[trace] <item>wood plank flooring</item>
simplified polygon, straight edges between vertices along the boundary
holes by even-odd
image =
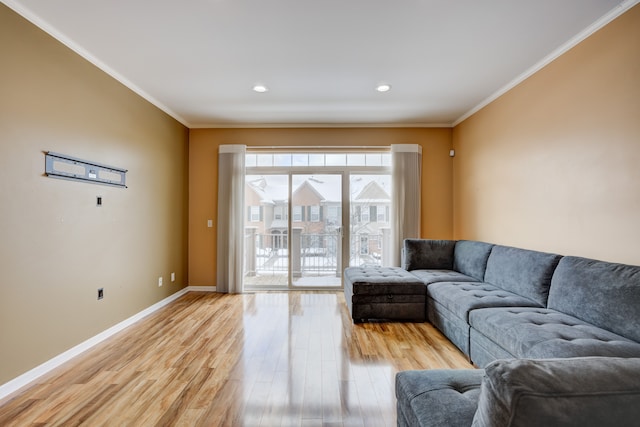
[[[342,292],[300,292],[233,295],[191,292],[41,378],[35,383],[0,402],[0,425],[5,426],[375,426],[396,426],[394,378],[398,370],[444,368],[472,368],[463,355],[429,323],[367,323],[355,325],[351,322]]]

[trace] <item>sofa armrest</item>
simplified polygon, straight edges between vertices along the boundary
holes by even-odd
[[[455,241],[453,240],[409,239],[404,240],[402,255],[402,267],[407,270],[430,269],[442,269],[451,270],[453,269]]]
[[[532,426],[574,426],[578,427],[593,426],[637,426],[640,419],[640,358],[581,357],[577,358],[532,360],[524,359],[497,360],[486,366],[477,409],[472,426],[512,427]]]

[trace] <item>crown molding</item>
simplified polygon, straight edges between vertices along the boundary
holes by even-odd
[[[0,0],[4,4],[42,30],[129,89],[185,126],[190,129],[217,128],[221,129],[262,128],[448,128],[452,127],[451,123],[326,123],[206,123],[192,124],[168,107],[103,62],[58,30],[51,24],[26,7],[13,0]]]
[[[620,4],[558,48],[545,57],[529,69],[469,110],[452,123],[453,128],[518,85],[571,49],[627,11],[640,2],[640,0],[626,0]]]
[[[70,49],[156,107],[170,116],[189,129],[238,129],[245,128],[249,129],[266,128],[453,128],[518,85],[578,44],[636,5],[640,0],[625,0],[605,15],[523,73],[498,90],[462,115],[451,123],[200,123],[192,124],[175,112],[87,51],[81,46],[59,31],[54,26],[14,0],[0,0],[4,4]]]
[[[38,16],[29,9],[19,4],[13,0],[2,0],[2,3],[45,32],[92,64],[141,97],[179,122],[186,127],[190,127],[187,121],[168,107],[150,95],[103,62],[84,49],[84,48],[56,29],[53,25]]]
[[[201,123],[190,126],[190,129],[266,129],[275,128],[273,129],[291,128],[380,128],[450,128],[454,126],[450,123],[235,123],[231,124],[225,123]]]

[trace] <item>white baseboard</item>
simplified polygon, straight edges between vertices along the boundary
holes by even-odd
[[[216,286],[190,286],[187,288],[189,292],[217,292],[217,290]]]
[[[216,286],[188,286],[153,305],[91,338],[60,354],[14,379],[4,384],[0,385],[0,400],[32,382],[38,378],[70,360],[80,354],[86,351],[117,333],[130,326],[189,292],[216,292]]]

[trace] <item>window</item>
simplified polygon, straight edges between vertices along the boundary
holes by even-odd
[[[360,217],[361,222],[369,222],[370,220],[370,213],[369,208],[365,207],[361,209],[361,219]]]
[[[360,238],[360,254],[363,255],[367,255],[369,252],[369,239],[367,235],[361,235]]]
[[[246,225],[252,234],[264,236],[263,242],[267,247],[280,246],[278,253],[264,251],[256,254],[247,251],[245,262],[248,271],[255,275],[247,275],[244,279],[249,286],[281,286],[293,288],[321,282],[335,284],[334,280],[340,281],[340,268],[349,265],[380,265],[388,259],[391,248],[385,251],[384,246],[392,238],[381,240],[380,233],[389,231],[390,208],[392,204],[391,181],[392,164],[391,147],[353,147],[349,148],[339,147],[288,148],[266,147],[249,148],[246,161],[245,212],[248,218]],[[262,205],[260,223],[250,222],[251,214],[247,215],[246,210],[252,205]],[[295,231],[289,247],[286,243],[286,234],[272,235],[287,230]],[[324,277],[321,281],[306,279],[309,277]],[[260,280],[268,275],[268,280]]]
[[[261,207],[259,206],[251,206],[250,209],[250,221],[253,222],[260,222],[261,220]]]
[[[310,206],[310,221],[313,222],[319,222],[320,220],[320,206],[316,206]]]
[[[286,219],[286,215],[285,208],[282,206],[276,206],[274,209],[274,219],[277,220],[281,220]]]
[[[335,224],[338,222],[339,218],[339,210],[337,206],[329,206],[327,210],[328,210],[327,215],[327,222],[331,224]]]
[[[347,151],[343,153],[307,153],[302,152],[282,153],[247,153],[245,157],[245,164],[247,168],[258,167],[289,167],[294,166],[299,167],[318,166],[322,167],[335,166],[391,167],[391,152],[376,152],[362,153],[361,151],[351,152]]]
[[[292,213],[294,222],[300,222],[303,220],[302,215],[302,206],[293,206],[293,211]]]

